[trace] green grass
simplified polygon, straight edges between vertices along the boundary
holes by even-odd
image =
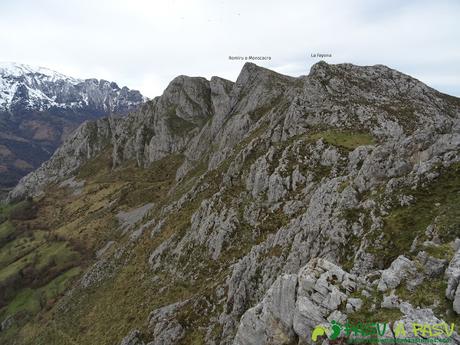
[[[73,267],[60,275],[51,281],[46,285],[38,290],[44,294],[48,300],[52,299],[61,294],[65,292],[68,287],[71,280],[79,275],[82,271],[80,267]]]
[[[0,270],[0,283],[2,283],[19,275],[20,271],[26,267],[30,262],[31,264],[31,257],[26,256],[12,263]]]
[[[40,313],[40,320],[34,319],[19,330],[22,343],[39,344],[61,344],[64,336],[72,343],[83,344],[97,344],[116,343],[132,329],[144,323],[150,311],[156,307],[174,302],[179,298],[188,298],[193,292],[184,288],[179,291],[167,291],[161,295],[156,294],[157,285],[153,287],[149,279],[140,282],[139,277],[144,274],[149,274],[148,257],[153,247],[159,244],[156,238],[153,243],[140,243],[130,258],[129,264],[118,267],[118,261],[113,263],[120,269],[115,277],[105,280],[96,288],[75,291],[74,295],[61,298],[58,305],[64,304],[69,311],[61,314],[55,307],[50,312]],[[110,223],[114,212],[108,211],[110,218],[102,218],[103,211],[88,216],[85,204],[106,203],[108,196],[117,196],[117,206],[123,209],[141,205],[153,201],[159,206],[174,195],[167,194],[175,182],[175,172],[184,159],[178,154],[141,169],[132,162],[113,170],[109,169],[110,157],[102,155],[98,159],[92,160],[85,165],[80,176],[86,179],[85,188],[82,195],[76,199],[70,199],[69,208],[73,210],[70,219],[75,220],[75,228],[70,226],[60,229],[59,234],[65,237],[72,231],[80,232],[87,227],[89,236],[100,236],[113,230],[117,225]],[[65,246],[65,241],[43,245],[37,252],[36,267],[46,267],[47,262],[54,262],[58,266],[62,261],[72,263],[72,248]],[[180,232],[184,226],[189,226],[190,215],[201,203],[197,200],[188,205],[169,220],[165,227],[164,233],[160,234],[163,240],[174,231]],[[55,312],[58,316],[52,319],[58,325],[55,329],[40,321],[42,317],[53,317]],[[46,291],[59,291],[56,279],[46,285]],[[101,222],[102,226],[96,230],[89,221],[94,218]],[[71,220],[63,219],[62,224],[68,224]],[[52,270],[56,265],[52,265],[46,270]],[[0,333],[0,343],[4,339]],[[58,198],[65,195],[58,193]],[[192,177],[187,176],[184,182]],[[106,187],[109,193],[103,192]],[[202,193],[208,194],[208,189]]]
[[[44,244],[0,270],[0,283],[4,282],[20,275],[21,271],[27,267],[32,267],[37,272],[52,270],[54,272],[59,272],[78,262],[79,254],[69,247],[66,242],[57,242],[53,243],[48,243]]]
[[[68,264],[73,261],[78,260],[79,254],[69,247],[69,245],[65,242],[57,242],[53,243],[49,243],[41,247],[37,250],[37,254],[38,258],[36,266],[37,270],[44,269],[49,265],[53,265],[53,269],[59,270],[63,267],[67,267]]]
[[[14,228],[13,224],[9,221],[4,221],[4,222],[0,224],[0,245],[5,242],[8,241],[9,237],[10,239],[14,233]],[[1,263],[0,265],[1,267]]]
[[[24,200],[16,203],[10,203],[0,202],[0,224],[7,221],[10,217],[10,214],[16,210],[17,209],[19,209],[25,205],[29,204],[28,203],[28,202]],[[0,242],[1,240],[1,234],[0,236]]]
[[[422,243],[426,237],[425,232],[426,228],[436,220],[436,227],[442,242],[447,243],[459,236],[460,230],[460,191],[460,164],[458,163],[441,172],[441,176],[424,188],[416,190],[407,190],[404,194],[409,194],[415,197],[415,202],[407,207],[395,207],[386,218],[382,232],[373,234],[370,238],[375,241],[382,233],[383,237],[379,242],[378,246],[370,247],[368,250],[376,256],[380,264],[386,267],[400,254],[407,254],[416,236],[420,236],[418,243]],[[393,248],[389,252],[387,248]],[[439,253],[435,256],[439,256],[443,253]]]
[[[442,259],[444,259],[450,262],[454,254],[454,252],[453,247],[449,244],[445,244],[441,245],[434,245],[424,246],[423,249],[425,251],[430,255],[437,258]]]
[[[6,307],[0,313],[4,317],[11,315],[15,315],[19,313],[26,313],[29,315],[33,315],[39,312],[46,303],[53,300],[61,294],[65,292],[73,278],[79,275],[82,269],[75,267],[63,273],[44,286],[36,289],[28,288],[22,289]]]
[[[328,144],[336,146],[341,147],[347,150],[352,150],[360,146],[367,145],[371,145],[375,143],[374,139],[370,134],[361,132],[341,131],[324,131],[322,132],[315,133],[310,136],[310,139],[317,140],[321,138]]]
[[[176,106],[172,106],[167,110],[166,117],[166,122],[169,128],[173,134],[181,135],[181,136],[186,134],[191,130],[197,126],[193,123],[188,121],[178,116],[176,110]],[[147,135],[147,137],[151,137],[153,134],[152,132],[151,135]]]
[[[162,280],[153,284],[148,278],[140,280],[139,277],[152,274],[148,264],[148,258],[153,249],[164,240],[175,234],[180,238],[190,226],[190,217],[200,205],[202,200],[216,192],[221,182],[221,171],[213,171],[206,176],[205,181],[210,184],[193,199],[183,205],[181,209],[166,220],[162,232],[153,239],[142,240],[129,257],[130,261],[122,266],[115,277],[105,280],[94,289],[76,290],[72,297],[63,297],[62,302],[69,310],[64,314],[60,312],[55,320],[59,330],[78,344],[101,344],[116,343],[134,327],[139,328],[145,321],[149,313],[155,308],[202,294],[212,295],[218,282],[222,284],[226,275],[222,271],[236,256],[241,257],[240,249],[224,250],[219,260],[214,261],[208,258],[198,246],[182,257],[189,266],[178,265],[181,269],[193,271],[196,279],[191,281],[188,275],[178,278],[164,269],[156,274]],[[166,191],[171,189],[174,184],[175,172],[183,158],[179,156],[175,158],[156,163],[145,169],[138,169],[133,166],[128,169],[121,168],[109,173],[104,173],[90,178],[108,182],[110,179],[128,181],[133,189],[124,191],[118,201],[119,206],[124,206],[144,203],[158,193],[158,197],[153,201],[159,206],[152,211],[152,217],[156,217],[155,212],[161,209],[161,205],[175,198],[174,192],[168,196]],[[56,340],[57,334],[44,335],[50,329],[39,330],[40,324],[36,323],[37,328],[29,330],[36,335],[31,338],[30,344],[51,343]],[[201,320],[208,319],[209,310],[200,310],[185,318],[191,325],[189,331]],[[196,175],[206,171],[205,166],[198,166],[196,171],[190,171],[178,187],[186,189],[190,188],[190,179],[196,179]],[[201,331],[186,336],[189,343],[201,343]],[[164,262],[178,259],[173,255],[167,253]],[[92,182],[90,179],[87,183],[86,193]],[[168,287],[159,294],[158,289],[162,287]],[[150,187],[154,187],[151,193],[145,193]],[[231,189],[228,193],[237,193],[236,189]],[[42,336],[43,342],[37,341]]]
[[[84,251],[74,242],[65,241],[65,236],[58,237],[57,233],[42,230],[42,224],[52,227],[53,222],[59,223],[59,218],[52,218],[57,210],[61,211],[66,206],[60,207],[43,200],[38,203],[29,199],[13,204],[0,204],[0,214],[2,221],[0,225],[0,321],[4,320],[7,316],[14,315],[15,323],[11,328],[0,334],[0,343],[11,343],[11,339],[15,339],[22,328],[41,310],[51,308],[68,288],[71,281],[80,274],[86,259]],[[44,214],[43,209],[48,209]]]
[[[371,297],[366,297],[362,296],[360,292],[357,291],[349,297],[355,297],[359,298],[363,300],[363,305],[361,309],[348,315],[348,320],[353,323],[363,322],[361,323],[370,322],[385,322],[389,323],[398,320],[402,317],[402,313],[397,309],[389,309],[381,308],[380,305],[383,299],[383,294],[378,291],[371,291]]]
[[[10,210],[12,209],[14,205],[13,204],[5,203],[0,203],[0,214],[4,215],[8,215]]]
[[[100,153],[94,158],[82,165],[78,171],[77,179],[86,179],[92,177],[96,175],[104,174],[108,174],[110,172],[112,165],[112,157],[111,153],[112,151],[112,147],[108,147]]]
[[[2,314],[5,316],[11,315],[12,316],[20,312],[26,312],[32,314],[37,313],[40,309],[40,302],[39,297],[36,291],[30,288],[22,289],[2,312]]]
[[[413,291],[408,291],[403,283],[396,290],[396,295],[406,301],[408,301],[413,305],[422,308],[430,308],[446,322],[458,324],[460,321],[460,316],[453,311],[452,305],[452,301],[447,300],[445,296],[445,291],[447,287],[447,281],[442,276],[434,279],[427,279]]]
[[[194,124],[186,120],[181,118],[175,114],[171,114],[166,120],[170,129],[174,134],[183,135],[187,134],[191,130],[196,127]]]
[[[0,250],[0,268],[3,268],[15,261],[26,255],[36,248],[44,243],[44,239],[45,233],[42,231],[34,231],[31,236],[25,236],[19,237],[9,242],[3,246]]]

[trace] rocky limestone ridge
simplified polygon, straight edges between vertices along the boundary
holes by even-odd
[[[331,65],[321,62],[312,67],[309,75],[296,78],[284,76],[252,64],[246,64],[235,83],[214,77],[210,80],[182,76],[173,80],[162,96],[148,102],[139,110],[122,119],[110,118],[84,124],[44,165],[24,178],[10,194],[11,199],[46,192],[46,185],[70,179],[87,163],[93,163],[104,154],[110,154],[113,172],[132,161],[145,170],[174,159],[181,163],[172,172],[176,179],[166,194],[171,197],[137,205],[129,214],[150,209],[125,230],[108,252],[101,255],[85,274],[77,289],[95,289],[107,279],[117,274],[141,246],[148,249],[148,270],[139,279],[148,281],[149,293],[160,293],[164,305],[153,308],[148,325],[128,334],[124,344],[160,343],[185,344],[193,337],[206,345],[255,344],[308,344],[312,323],[356,317],[358,310],[408,322],[414,318],[433,321],[455,317],[457,280],[458,197],[460,169],[460,103],[458,99],[439,93],[413,78],[381,65],[362,67],[347,64]],[[177,294],[176,287],[186,286],[185,292]]]
[[[417,135],[418,145],[429,145],[426,136],[432,136],[433,131],[446,132],[449,128],[458,131],[458,99],[443,95],[410,77],[384,66],[360,67],[348,64],[332,65],[321,62],[313,66],[309,75],[297,78],[287,77],[249,63],[245,64],[235,83],[214,76],[209,82],[203,78],[181,76],[174,79],[162,95],[148,102],[138,111],[123,119],[103,119],[91,125],[84,124],[47,163],[21,181],[11,194],[12,197],[21,197],[28,193],[35,195],[45,183],[71,174],[89,158],[98,153],[105,147],[99,145],[102,139],[108,139],[107,146],[111,143],[114,168],[125,161],[135,160],[139,166],[145,166],[170,154],[184,154],[186,159],[177,173],[178,180],[184,175],[200,160],[207,157],[209,170],[215,168],[241,140],[261,124],[263,116],[272,132],[270,142],[284,141],[312,128],[354,128],[369,132],[381,141],[389,140],[402,141],[406,138],[405,134],[421,129]],[[454,133],[441,137],[446,144],[455,147],[458,133]],[[84,154],[80,151],[84,148],[90,154]],[[76,165],[74,159],[81,156]],[[93,137],[97,142],[93,147]]]
[[[397,287],[409,276],[414,277],[404,289],[414,291],[431,279],[439,281],[448,262],[422,253],[425,248],[432,249],[442,244],[439,240],[441,228],[436,219],[425,229],[413,230],[406,252],[391,251],[407,228],[387,237],[386,216],[396,207],[407,207],[417,202],[410,192],[440,184],[440,177],[459,162],[459,101],[440,94],[412,78],[383,66],[363,67],[319,63],[312,68],[310,75],[296,79],[282,76],[250,64],[245,66],[232,90],[230,101],[224,125],[212,141],[217,148],[208,153],[208,173],[223,168],[222,181],[216,193],[202,201],[197,211],[192,214],[189,229],[181,236],[172,236],[153,250],[149,260],[154,274],[169,269],[173,276],[195,277],[189,265],[183,266],[184,257],[193,257],[191,248],[200,248],[200,260],[205,249],[210,260],[220,261],[223,254],[241,247],[245,242],[256,243],[231,264],[231,272],[224,282],[223,312],[212,321],[206,334],[206,344],[278,344],[284,344],[301,339],[308,344],[305,324],[295,328],[293,302],[282,306],[275,316],[264,314],[265,306],[248,309],[263,300],[264,294],[277,279],[281,290],[287,294],[296,290],[295,284],[288,283],[310,259],[324,258],[335,264],[350,262],[349,267],[357,280],[382,275],[373,286],[370,279],[363,284],[385,293]],[[169,214],[179,211],[189,201],[199,197],[203,180],[177,203],[166,207],[161,212],[160,231]],[[437,320],[429,307],[423,312],[414,312],[412,305],[398,301],[404,319],[419,316],[428,320]],[[339,133],[351,133],[370,133],[373,139],[349,146]],[[304,307],[304,317],[319,314],[315,321],[323,320],[336,310],[337,306],[319,306],[320,312]],[[418,273],[410,259],[395,256],[418,250],[417,263],[426,266],[425,273]],[[196,152],[205,138],[210,138],[205,125],[190,152]],[[361,302],[331,296],[352,310]],[[199,159],[185,151],[185,165]],[[277,224],[267,236],[260,236],[273,221]],[[391,291],[385,301],[375,301],[384,305],[392,305]],[[454,231],[442,241],[450,241],[460,234]],[[285,297],[275,293],[267,293],[279,302]],[[216,327],[222,327],[218,337],[213,334]],[[319,296],[317,301],[329,301],[328,297]]]
[[[245,312],[241,319],[233,345],[254,345],[313,344],[312,333],[316,326],[323,325],[331,332],[330,326],[334,322],[344,325],[348,320],[352,325],[354,321],[347,318],[363,311],[363,299],[369,299],[374,284],[369,280],[370,274],[366,277],[361,277],[345,272],[339,267],[323,259],[313,259],[295,275],[282,275],[275,281],[259,304]],[[422,344],[426,338],[418,334],[414,334],[410,322],[435,325],[446,321],[437,318],[430,309],[419,309],[391,294],[384,299],[381,309],[398,309],[401,314],[400,319],[394,320],[381,336],[387,344],[391,338],[396,343],[399,336],[395,336],[395,329],[399,323],[404,323],[407,330],[406,338],[414,338],[411,343]],[[404,269],[394,262],[393,275],[404,274]],[[451,340],[453,344],[460,344],[460,336],[454,331]],[[325,338],[331,334],[324,334],[322,344],[336,343]],[[384,304],[388,299],[397,300],[396,304]],[[360,298],[349,296],[354,292],[359,292]],[[382,283],[384,271],[378,283]],[[345,337],[344,329],[339,337]]]

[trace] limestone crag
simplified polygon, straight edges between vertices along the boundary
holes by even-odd
[[[148,172],[171,169],[172,182],[162,176],[150,194],[164,187],[165,192],[152,200],[135,199],[136,204],[117,213],[116,240],[84,277],[80,290],[96,287],[123,270],[130,261],[142,258],[134,267],[147,267],[135,283],[161,299],[144,325],[131,327],[142,331],[127,334],[124,343],[235,345],[278,344],[310,344],[313,327],[333,321],[356,320],[361,314],[408,321],[413,310],[426,320],[445,320],[457,317],[458,309],[458,197],[460,169],[460,101],[430,88],[416,79],[381,65],[361,67],[348,64],[331,65],[321,62],[313,66],[309,75],[296,78],[284,76],[249,63],[244,66],[235,83],[214,77],[210,80],[181,76],[173,80],[164,93],[125,118],[111,118],[84,125],[41,168],[25,177],[11,193],[10,199],[45,192],[50,182],[61,182],[73,177],[86,164],[110,156],[112,173],[134,164]],[[116,202],[124,197],[117,194]]]

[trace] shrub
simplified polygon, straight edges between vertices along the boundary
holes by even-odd
[[[29,198],[14,206],[14,208],[10,211],[9,215],[9,219],[12,220],[27,220],[34,219],[36,216],[38,208],[31,198]]]

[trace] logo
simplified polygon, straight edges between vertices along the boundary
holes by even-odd
[[[320,337],[326,335],[327,335],[330,340],[335,340],[340,336],[342,329],[342,325],[341,325],[334,320],[334,321],[331,322],[331,326],[329,327],[323,325],[319,325],[315,327],[312,333],[311,337],[313,341],[317,341],[319,336]]]
[[[449,343],[452,335],[455,329],[455,324],[449,325],[445,322],[434,324],[411,322],[413,323],[396,322],[392,324],[379,322],[358,323],[354,324],[348,323],[342,324],[334,320],[328,325],[317,325],[311,334],[311,338],[313,342],[319,341],[321,337],[327,336],[328,339],[333,341],[341,337],[347,340],[348,343],[415,343]],[[387,334],[388,338],[382,338]]]
[[[320,326],[316,326],[312,333],[311,337],[313,341],[317,341],[318,337],[325,335],[328,330],[326,327],[319,325]]]

